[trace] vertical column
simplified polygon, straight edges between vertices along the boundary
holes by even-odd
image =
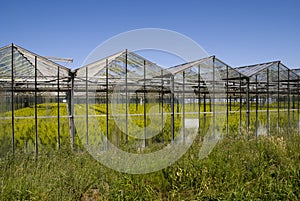
[[[163,74],[163,70],[161,70],[161,108],[162,106],[161,111],[161,123],[162,129],[161,127],[162,131],[162,141],[164,141],[164,85]]]
[[[277,118],[278,116],[277,122],[278,126],[277,124],[277,131],[279,135],[280,129],[280,99],[279,101],[280,97],[280,63],[276,64],[278,65],[277,68],[278,66],[277,79],[278,80],[277,87]]]
[[[240,120],[239,124],[240,132],[241,134],[242,128],[242,82],[243,84],[241,75],[240,73],[239,78],[239,82],[240,80],[239,85],[239,93],[240,99],[239,101],[240,105],[239,103],[240,111],[239,109],[240,115]]]
[[[269,68],[267,68],[267,87],[266,85],[267,89],[267,133],[269,136],[270,132],[270,119],[269,104],[269,98],[270,100],[269,93],[270,93],[269,90],[269,78],[270,80],[269,75]]]
[[[286,69],[288,70],[288,76],[287,91],[288,95],[287,99],[288,103],[288,135],[290,132],[290,124],[291,126],[290,119],[290,94],[291,96],[290,91],[290,69]]]
[[[37,158],[38,155],[38,126],[37,115],[38,117],[37,110],[37,56],[35,56],[35,90],[34,94],[35,98],[35,152]]]
[[[109,108],[108,106],[109,104],[109,99],[108,101],[109,95],[109,90],[108,75],[108,59],[106,59],[106,98],[105,102],[106,106],[106,149],[109,149],[109,142],[108,144],[109,140],[108,138],[109,128],[109,110],[108,112]]]
[[[183,93],[182,91],[183,95],[183,103],[182,101],[183,107],[183,118],[182,116],[183,122],[183,142],[185,142],[185,71],[183,71],[183,81],[182,79],[183,83],[183,88],[182,86]]]
[[[228,76],[228,67],[226,64],[226,136],[228,137],[229,132],[229,128],[227,127],[229,127],[228,122],[229,124],[229,115],[228,102],[228,98],[229,88],[228,83],[229,85]],[[231,110],[231,95],[230,97],[230,112]]]
[[[256,138],[258,135],[258,126],[259,128],[258,121],[258,106],[259,102],[258,97],[259,99],[258,94],[258,82],[257,75],[255,75],[255,85],[256,91],[255,89],[256,98],[255,96],[256,102],[255,100],[256,104],[256,106],[255,113],[256,111],[255,115],[256,113],[255,120],[255,125],[256,129],[255,127],[256,133],[255,131]]]
[[[74,115],[74,84],[75,74],[74,72],[70,72],[71,80],[71,87],[69,93],[68,99],[69,121],[70,138],[71,140],[71,148],[74,149],[75,147],[75,132]]]
[[[295,82],[293,85],[293,89],[292,87],[291,92],[292,98],[291,96],[292,100],[292,107],[291,105],[292,111],[292,118],[293,126],[294,128],[295,120],[295,88],[294,90]]]
[[[144,75],[143,90],[144,107],[144,147],[146,147],[146,143],[147,131],[147,125],[146,110],[147,108],[146,105],[147,107],[146,102],[147,102],[146,99],[146,62],[144,59],[144,65],[143,63],[144,71]]]
[[[215,124],[215,115],[216,117],[215,108],[215,103],[216,105],[215,100],[216,96],[215,92],[216,93],[215,89],[216,85],[215,87],[216,84],[215,79],[215,57],[213,57],[213,97],[209,99],[211,100],[210,103],[210,111],[212,111],[212,115],[213,119],[212,118],[213,128],[213,135],[215,135],[215,129],[216,131]]]
[[[201,67],[199,63],[198,68],[198,128],[200,133],[200,122],[201,122],[200,120],[201,116],[200,118],[201,103],[201,96],[200,92],[201,90],[200,91],[201,84],[200,86],[201,82],[200,84],[201,79],[201,75],[200,73]]]
[[[250,90],[250,79],[248,78],[246,79],[247,83],[246,96],[246,129],[247,133],[249,132],[250,116],[250,108],[249,104],[250,94],[249,96]]]
[[[57,107],[58,105],[57,110],[57,124],[58,128],[57,126],[58,131],[57,136],[57,145],[59,150],[60,148],[60,143],[61,145],[60,140],[60,69],[58,65],[57,70]]]
[[[204,116],[206,119],[206,92],[204,92],[204,101],[203,99],[204,103]]]
[[[85,93],[86,97],[84,98],[86,98],[85,103],[86,101],[86,115],[85,113],[86,119],[86,123],[85,121],[86,125],[86,145],[88,145],[89,141],[88,136],[89,138],[88,134],[89,136],[89,99],[88,95],[89,97],[88,90],[88,67],[86,67],[86,71],[85,84]]]
[[[128,52],[126,48],[125,59],[125,98],[126,98],[125,102],[126,124],[126,143],[128,143],[128,59],[127,61],[128,57]]]
[[[235,88],[236,82],[234,79],[233,84],[234,89],[232,90],[234,90],[233,95],[230,95],[229,99],[230,97],[230,113],[232,110],[232,98],[234,98],[233,101],[234,101],[234,105],[236,105],[236,92],[235,94],[236,90],[236,86]]]
[[[11,109],[12,113],[11,116],[12,124],[11,122],[12,136],[12,152],[14,155],[15,149],[15,145],[14,141],[15,135],[15,125],[14,108],[14,44],[10,45],[12,46],[11,53]]]
[[[170,82],[171,86],[171,129],[172,141],[174,141],[175,137],[174,122],[174,95],[175,91],[174,86],[174,75],[172,75],[171,78],[171,84]]]
[[[299,83],[300,85],[299,79],[300,77],[298,77],[297,84],[297,123],[298,135],[300,132],[300,121],[299,123],[300,119],[300,113],[299,115],[300,109],[300,104],[299,106],[300,100],[299,101],[300,96],[300,92]]]

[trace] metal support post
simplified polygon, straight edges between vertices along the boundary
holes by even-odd
[[[147,143],[146,145],[147,129],[147,119],[146,112],[147,108],[146,101],[146,62],[144,59],[144,66],[143,64],[144,70],[144,75],[143,90],[144,107],[144,147],[146,147]]]
[[[86,108],[85,117],[86,123],[85,121],[86,127],[86,140],[85,144],[88,145],[89,143],[89,138],[88,140],[89,134],[89,100],[88,85],[88,67],[86,67],[85,83],[85,97],[86,95],[85,99],[86,105],[85,103]]]
[[[60,138],[61,138],[60,135],[60,69],[58,65],[57,70],[57,107],[58,105],[57,110],[57,127],[58,131],[57,136],[57,144],[59,150],[61,145]]]
[[[38,123],[37,119],[38,115],[37,110],[37,89],[38,91],[37,86],[37,56],[35,56],[35,90],[34,94],[35,98],[35,153],[37,158],[38,154]]]
[[[171,129],[172,141],[174,141],[175,137],[174,119],[174,95],[175,91],[174,86],[174,77],[172,74],[171,79],[171,84],[170,82],[171,86]]]
[[[248,78],[246,79],[247,83],[246,96],[246,130],[248,134],[249,132],[250,116],[250,103],[249,105],[250,101],[250,79]]]
[[[11,112],[11,122],[12,140],[12,152],[14,155],[15,151],[15,125],[14,108],[14,77],[14,44],[12,44],[11,55]]]
[[[108,101],[109,95],[109,89],[108,74],[108,59],[106,59],[106,98],[105,102],[106,106],[106,148],[108,151],[109,147],[109,142],[108,144],[109,140],[108,138],[109,128],[109,99]]]
[[[127,144],[129,139],[128,132],[128,59],[127,61],[128,57],[128,52],[126,48],[125,59],[125,99],[126,97],[125,103],[125,107],[126,123],[125,128],[126,126],[126,142]]]
[[[259,99],[258,94],[258,84],[257,73],[255,76],[255,86],[256,90],[255,91],[256,95],[255,99],[256,99],[255,103],[256,101],[256,107],[255,111],[256,109],[256,114],[255,119],[256,117],[255,122],[256,132],[255,134],[257,138],[258,134],[258,126],[259,128],[258,121],[258,106],[259,102],[258,97]]]

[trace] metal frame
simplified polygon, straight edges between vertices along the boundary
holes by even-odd
[[[105,103],[106,134],[107,142],[106,146],[108,150],[109,128],[109,100],[115,86],[123,80],[125,88],[125,106],[126,144],[131,140],[129,127],[131,115],[129,110],[130,100],[130,94],[135,93],[136,112],[138,109],[138,99],[143,100],[143,115],[142,113],[144,137],[143,142],[144,147],[148,145],[147,132],[147,110],[148,98],[152,97],[151,101],[158,101],[161,118],[162,141],[168,141],[164,136],[166,129],[163,123],[166,115],[170,115],[170,140],[174,142],[177,137],[175,123],[181,114],[182,128],[186,128],[186,120],[190,114],[185,104],[192,100],[195,115],[199,118],[199,129],[201,124],[201,107],[203,107],[204,124],[206,124],[207,114],[212,113],[212,125],[216,123],[216,101],[224,99],[227,105],[226,112],[226,136],[230,136],[229,124],[233,114],[239,113],[240,134],[242,133],[243,121],[243,100],[246,106],[246,113],[245,128],[248,134],[252,134],[250,116],[255,113],[255,136],[258,136],[259,119],[262,105],[266,104],[267,128],[267,134],[271,134],[270,120],[271,106],[277,103],[277,132],[280,133],[281,123],[280,119],[282,115],[287,114],[288,132],[294,127],[292,121],[300,119],[299,108],[299,76],[296,71],[291,70],[278,61],[233,68],[213,56],[175,66],[165,70],[153,62],[147,60],[136,54],[127,50],[115,54],[77,69],[74,71],[18,46],[12,44],[0,49],[4,53],[0,62],[0,78],[11,86],[4,89],[10,93],[11,103],[4,103],[10,105],[11,113],[11,149],[14,154],[17,145],[15,137],[16,133],[15,124],[15,119],[20,117],[15,116],[16,108],[19,108],[16,95],[29,93],[33,94],[34,102],[34,112],[35,154],[39,153],[39,119],[55,117],[42,117],[38,112],[39,100],[44,93],[52,93],[56,96],[57,112],[57,149],[61,148],[62,140],[65,133],[60,129],[63,124],[62,118],[69,118],[69,131],[72,149],[76,148],[76,135],[75,118],[75,105],[85,100],[85,145],[93,143],[90,137],[92,131],[89,127],[90,115],[89,108],[91,103],[89,97],[91,92],[96,92],[99,99]],[[221,71],[220,75],[226,89],[226,94],[221,95],[217,87],[216,70]],[[66,99],[68,112],[65,116],[61,114],[62,99]],[[276,97],[269,97],[274,93],[269,90],[271,85],[277,88]],[[232,101],[239,102],[239,109],[232,110]],[[187,139],[188,132],[183,129],[183,141]],[[180,96],[183,104],[182,110],[178,109]],[[206,65],[210,65],[211,72],[205,72]],[[170,106],[170,112],[164,112],[164,107]],[[251,106],[255,100],[255,112]],[[211,73],[210,80],[203,80],[207,77]],[[134,86],[143,86],[137,91]],[[300,127],[298,122],[297,127],[299,133]],[[281,108],[282,100],[285,107]],[[209,93],[210,86],[213,94]],[[197,101],[198,108],[194,109]],[[208,112],[208,99],[210,106]],[[175,104],[177,104],[177,109],[175,112]],[[297,118],[293,117],[297,112]],[[295,107],[297,101],[297,109]]]

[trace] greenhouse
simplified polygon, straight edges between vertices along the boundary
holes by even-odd
[[[233,68],[214,56],[203,58],[168,68],[164,68],[129,50],[125,50],[74,70],[70,69],[47,58],[34,53],[16,45],[13,44],[0,48],[0,144],[1,153],[20,151],[37,153],[44,150],[59,148],[79,148],[86,145],[108,149],[112,144],[116,146],[136,146],[141,148],[160,144],[164,145],[171,142],[182,143],[191,139],[194,132],[202,136],[211,128],[213,132],[219,132],[228,137],[270,135],[294,131],[299,133],[299,70],[295,69],[291,70],[279,61]]]
[[[299,132],[299,76],[279,61],[275,61],[261,64],[241,67],[238,67],[237,70],[247,76],[246,83],[247,92],[246,121],[247,129],[254,130],[256,135],[261,134],[260,131],[269,134],[283,131],[290,134],[291,129],[293,130],[297,129]]]

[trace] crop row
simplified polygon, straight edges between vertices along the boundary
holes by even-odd
[[[172,139],[171,124],[171,108],[170,104],[163,104],[163,110],[161,104],[150,103],[145,106],[141,104],[131,104],[126,108],[126,104],[118,104],[108,105],[108,112],[106,112],[106,104],[90,104],[87,108],[85,104],[75,104],[75,143],[77,147],[81,147],[86,144],[105,147],[106,136],[111,143],[117,146],[125,146],[125,143],[140,146],[154,144],[158,143],[163,144],[169,143]],[[200,127],[197,131],[204,135],[210,126],[214,126],[225,135],[233,136],[237,136],[242,133],[250,135],[258,135],[275,134],[282,131],[298,130],[299,114],[296,110],[289,111],[285,110],[280,110],[278,119],[278,111],[270,106],[269,119],[267,118],[266,107],[260,106],[258,113],[255,112],[255,105],[251,105],[250,110],[249,127],[248,132],[246,122],[247,116],[244,104],[240,114],[239,104],[233,102],[227,116],[226,114],[227,108],[223,105],[217,105],[211,108],[209,104],[206,107],[206,111],[210,111],[214,110],[219,113],[212,118],[211,113],[204,113],[204,108],[203,103],[199,109],[198,104],[190,104],[180,105],[175,104],[174,109],[174,138],[179,140],[188,136],[190,132],[195,132],[195,128]],[[56,103],[37,104],[37,124],[38,142],[40,149],[52,149],[58,146],[59,141],[61,146],[70,147],[71,140],[70,136],[68,111],[66,103],[61,103],[59,107]],[[15,110],[14,131],[14,142],[16,147],[26,151],[33,151],[36,139],[35,107],[31,106],[26,108]],[[1,114],[0,127],[0,140],[2,153],[11,148],[11,137],[12,129],[11,112],[5,112]],[[187,119],[193,122],[192,128],[188,125],[182,131],[183,123],[188,124]],[[200,111],[200,120],[198,115],[197,111]],[[60,118],[58,122],[58,110]],[[126,110],[129,115],[126,116]],[[108,113],[108,118],[106,117],[106,113]],[[183,110],[185,113],[183,118]]]

